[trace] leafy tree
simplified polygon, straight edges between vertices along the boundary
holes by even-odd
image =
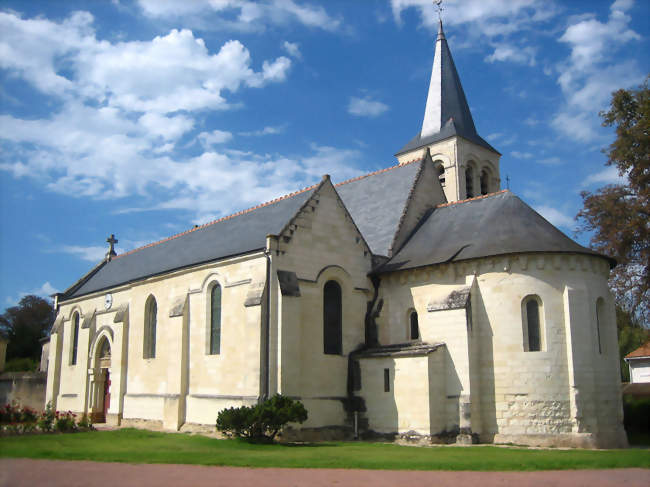
[[[650,92],[647,79],[637,90],[619,90],[613,93],[609,110],[600,113],[604,126],[615,126],[617,139],[604,151],[608,158],[606,164],[616,166],[621,177],[625,178],[626,184],[609,185],[592,192],[581,192],[584,208],[576,215],[583,231],[594,232],[590,242],[594,249],[616,258],[618,264],[612,273],[610,284],[618,304],[625,310],[629,311],[643,323],[647,323],[650,317],[650,126]]]
[[[650,330],[643,328],[630,312],[623,309],[618,305],[616,308],[616,315],[621,374],[621,380],[628,383],[630,379],[628,365],[624,362],[624,357],[631,352],[638,348],[650,339]]]
[[[7,337],[9,341],[7,348],[7,359],[28,357],[36,360],[40,360],[41,348],[39,340],[47,335],[53,322],[55,315],[52,305],[46,299],[33,295],[27,295],[22,298],[17,306],[8,308],[0,317],[0,329]]]

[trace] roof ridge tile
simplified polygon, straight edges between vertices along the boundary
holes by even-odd
[[[355,177],[335,184],[334,186],[337,187],[353,182],[364,179],[368,177],[393,170],[413,163],[422,161],[425,157],[421,157],[416,159],[385,168],[377,170],[373,172]]]
[[[307,187],[274,199],[220,218],[211,221],[165,238],[155,242],[150,243],[123,253],[119,254],[112,259],[114,260],[129,255],[141,250],[172,240],[193,232],[233,218],[241,215],[246,214],[263,207],[269,206],[280,201],[290,198],[303,193],[317,187],[319,183]]]
[[[180,237],[193,232],[233,218],[273,204],[278,202],[298,195],[315,188],[320,184],[320,182],[315,184],[257,205],[214,220],[154,242],[142,246],[120,254],[114,257],[113,260],[121,258],[147,248],[155,246]],[[423,160],[424,156],[413,160],[402,163],[349,179],[334,185],[336,187],[366,178],[378,174],[385,172]]]
[[[477,200],[484,199],[490,197],[507,192],[511,192],[507,189],[504,189],[499,191],[486,194],[475,197],[469,198],[463,200],[459,200],[446,203],[439,204],[434,208],[441,208],[464,203]]]

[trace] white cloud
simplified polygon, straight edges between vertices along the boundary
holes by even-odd
[[[535,210],[539,213],[551,223],[556,226],[564,227],[570,229],[575,227],[575,223],[574,219],[561,211],[557,209],[550,206],[544,205],[535,207]]]
[[[293,43],[288,41],[284,41],[283,46],[284,50],[291,56],[297,59],[301,59],[302,57],[301,51],[298,43]]]
[[[522,64],[532,66],[536,66],[536,49],[530,46],[520,47],[514,45],[502,44],[497,44],[494,48],[493,53],[487,56],[485,60],[491,63],[498,62],[513,62],[517,64]]]
[[[477,27],[488,33],[497,33],[495,31],[505,33],[520,29],[522,24],[545,20],[554,15],[557,9],[553,4],[547,1],[539,0],[451,0],[443,2],[445,23],[454,24],[475,23]],[[429,26],[437,25],[438,16],[432,2],[428,0],[391,0],[391,5],[395,19],[400,22],[402,11],[411,8],[415,8],[419,10],[423,24]]]
[[[369,97],[361,98],[355,97],[351,97],[348,106],[348,113],[357,116],[372,117],[376,117],[389,110],[389,106],[379,101],[373,100]]]
[[[492,133],[487,135],[486,138],[487,140],[492,141],[493,141],[497,140],[505,135],[506,134],[499,132],[495,132],[497,133]]]
[[[485,43],[493,48],[493,52],[485,58],[489,62],[513,62],[518,64],[535,65],[536,49],[526,44],[528,39],[515,37],[514,35],[528,29],[532,26],[548,20],[557,14],[558,8],[555,3],[543,0],[449,0],[444,2],[444,25],[462,25],[468,27],[464,37],[473,37],[466,45],[477,45],[477,38],[482,38],[480,42]],[[437,28],[438,16],[431,0],[391,0],[393,15],[397,23],[401,23],[401,15],[403,11],[413,8],[419,11],[422,24],[430,29]],[[463,45],[457,44],[457,48]]]
[[[35,295],[49,300],[51,295],[59,292],[56,288],[51,285],[49,281],[47,281],[38,288],[33,289],[29,291],[24,292],[20,292],[17,297],[6,296],[5,301],[6,306],[14,306],[18,304],[20,300],[25,296],[30,295]]]
[[[544,165],[558,165],[563,163],[563,162],[559,157],[553,156],[551,157],[544,158],[542,159],[538,159],[537,162]]]
[[[192,25],[202,29],[253,31],[263,30],[267,25],[286,25],[292,23],[298,23],[311,28],[317,28],[329,31],[337,31],[342,25],[341,20],[331,17],[322,6],[305,3],[300,4],[292,0],[193,0],[189,1],[167,0],[137,0],[144,14],[150,17],[164,19],[175,22],[181,21],[186,25]]]
[[[530,159],[534,157],[532,153],[526,152],[512,151],[510,154],[514,157],[518,159]]]
[[[199,180],[202,169],[199,158],[187,159],[174,155],[175,144],[184,137],[188,146],[198,142],[205,148],[230,140],[232,134],[221,131],[196,133],[206,110],[227,109],[230,105],[226,96],[244,87],[256,88],[284,80],[292,62],[285,56],[263,61],[260,71],[253,70],[250,52],[239,41],[231,40],[212,53],[203,41],[188,30],[173,30],[149,41],[113,42],[96,39],[90,14],[77,13],[59,23],[46,20],[23,19],[12,13],[0,13],[0,64],[9,74],[21,78],[48,96],[55,111],[40,119],[23,119],[9,115],[0,115],[0,138],[3,144],[3,157],[0,169],[9,172],[15,177],[32,177],[52,191],[76,197],[115,198],[136,195],[165,198],[171,191],[184,190],[190,198],[208,182]]]
[[[286,125],[281,125],[279,126],[266,126],[262,129],[258,130],[250,131],[239,132],[239,135],[244,136],[255,136],[274,135],[283,133],[286,129]]]
[[[214,145],[221,144],[227,142],[231,140],[233,136],[231,132],[218,130],[214,130],[210,132],[201,132],[197,137],[203,146],[207,148]]]
[[[620,184],[625,184],[627,180],[626,176],[621,176],[615,166],[609,166],[600,171],[592,174],[585,178],[582,185],[584,187],[595,185]]]
[[[196,212],[194,223],[203,223],[224,215],[261,202],[270,200],[316,183],[327,169],[336,182],[359,175],[363,172],[357,169],[363,153],[355,149],[343,149],[313,144],[311,148],[311,153],[298,156],[269,155],[235,150],[227,150],[223,152],[206,152],[182,164],[174,165],[167,170],[168,177],[175,178],[183,183],[175,185],[173,194],[156,205],[155,209],[180,209]],[[144,210],[152,208],[141,208],[135,210]],[[219,212],[215,213],[215,208],[219,208]]]
[[[72,255],[82,260],[92,262],[97,264],[104,258],[108,250],[108,246],[90,246],[68,245],[60,246],[60,252]]]
[[[284,80],[292,61],[282,56],[272,61],[264,60],[261,73],[251,69],[251,53],[237,39],[226,42],[216,54],[211,54],[202,39],[196,38],[190,30],[171,30],[168,35],[156,37],[150,41],[110,42],[97,40],[92,29],[92,15],[85,13],[76,13],[60,23],[44,20],[23,19],[11,13],[0,13],[0,28],[5,34],[0,41],[0,66],[11,71],[47,94],[56,94],[67,99],[75,98],[106,106],[132,111],[167,113],[183,110],[223,109],[228,107],[223,91],[236,92],[241,86],[260,87],[269,82]],[[69,78],[58,74],[64,67],[70,72]]]
[[[598,138],[600,121],[596,114],[606,106],[614,89],[623,88],[639,83],[643,78],[643,73],[635,60],[621,60],[617,53],[621,47],[631,42],[639,40],[641,36],[629,28],[630,16],[625,12],[632,6],[632,2],[618,1],[612,4],[607,22],[601,22],[593,15],[589,14],[574,18],[558,41],[568,45],[571,51],[569,57],[557,67],[558,81],[567,103],[556,113],[551,122],[554,128],[568,137],[574,137],[582,141],[590,141]]]
[[[182,115],[170,116],[161,115],[157,113],[146,113],[139,118],[138,122],[142,125],[149,135],[155,136],[159,136],[166,140],[176,140],[184,134],[192,129],[194,124],[193,119]]]

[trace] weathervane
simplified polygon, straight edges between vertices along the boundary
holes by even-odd
[[[444,0],[433,0],[434,5],[437,10],[439,19],[441,22],[442,12],[444,9],[442,6],[442,1]]]

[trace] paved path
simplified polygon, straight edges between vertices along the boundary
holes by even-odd
[[[455,487],[464,485],[486,487],[510,485],[522,486],[595,487],[605,486],[628,487],[648,487],[650,483],[650,470],[637,469],[589,470],[534,472],[458,472],[436,471],[429,472],[331,469],[307,469],[214,467],[183,465],[166,465],[105,463],[85,461],[64,461],[17,459],[0,459],[0,487],[13,487],[77,487],[113,486],[126,487],[169,487],[173,486],[214,487],[230,486],[245,487],[278,486],[284,487],[303,486],[367,487],[418,486]]]

